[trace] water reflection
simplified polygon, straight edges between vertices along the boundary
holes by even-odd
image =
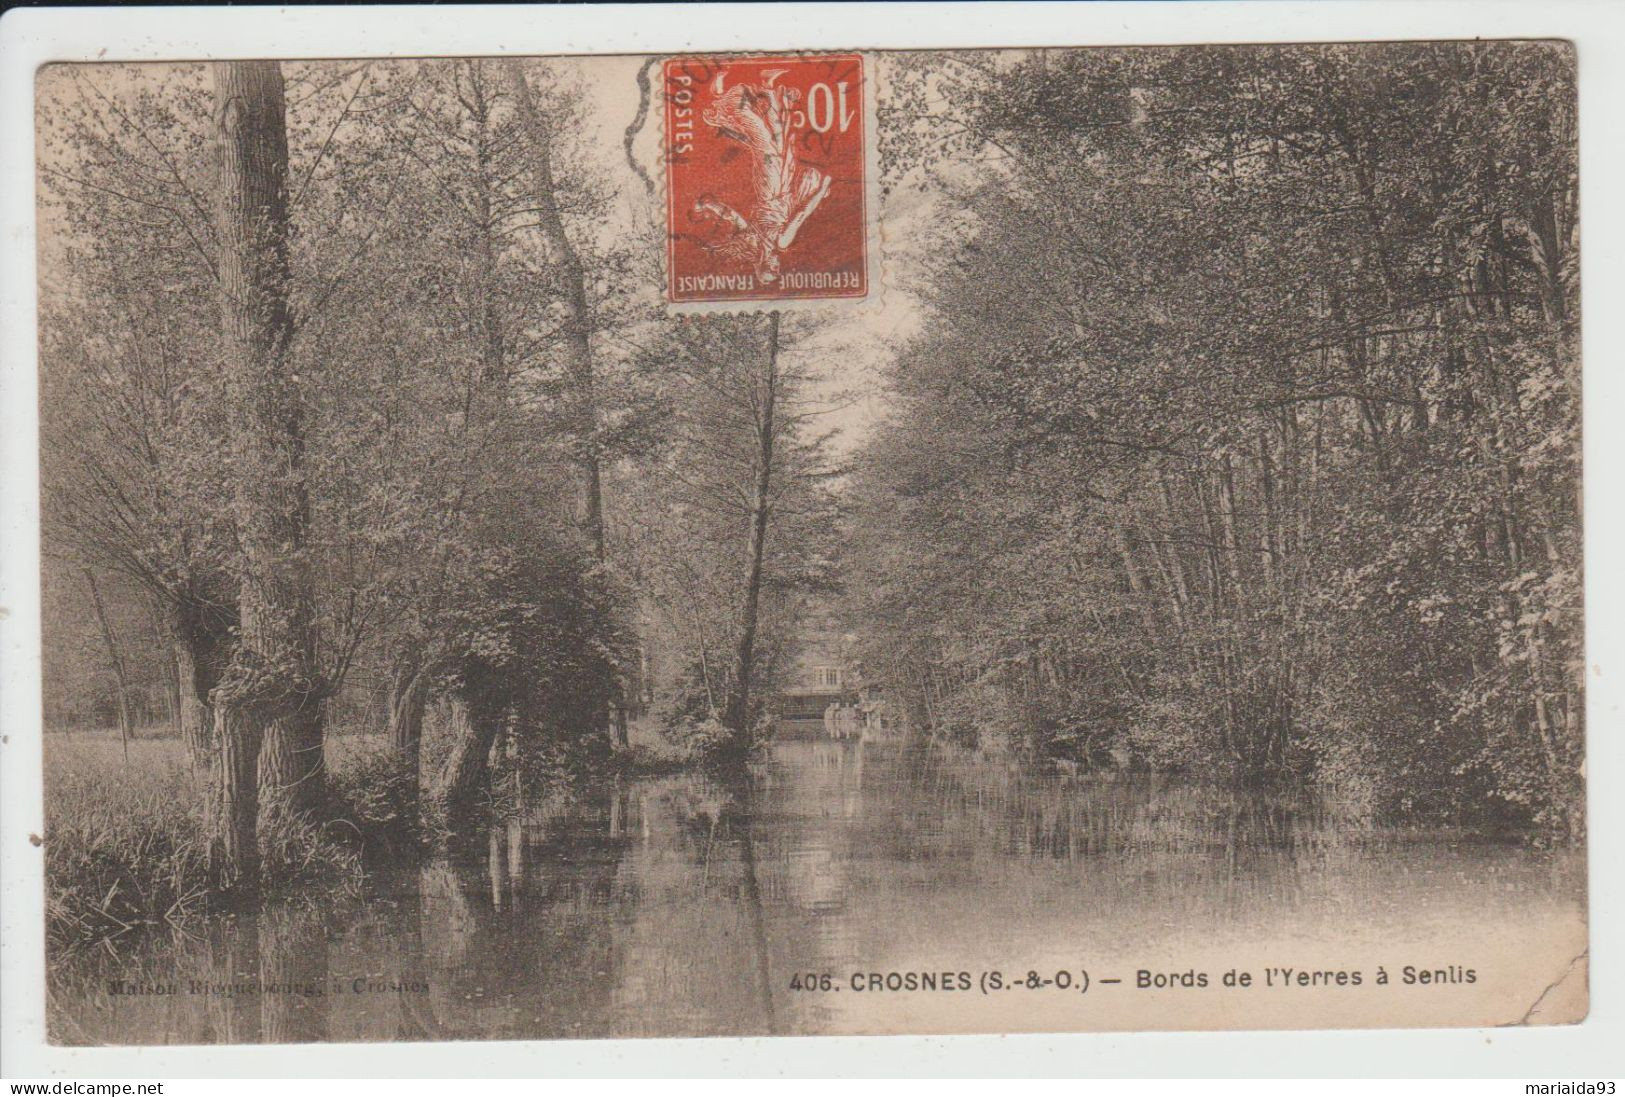
[[[726,783],[698,775],[607,782],[547,796],[468,851],[377,882],[376,894],[339,909],[297,901],[212,925],[200,938],[155,935],[115,955],[90,951],[58,962],[51,981],[52,1038],[65,1043],[232,1042],[730,1034],[1000,1027],[967,1001],[897,998],[881,1009],[874,996],[792,990],[793,975],[1041,964],[1174,962],[1198,945],[1239,950],[1284,941],[1337,941],[1346,951],[1408,941],[1429,949],[1497,933],[1525,950],[1579,917],[1582,880],[1573,860],[1441,833],[1356,832],[1333,812],[1162,777],[1066,778],[893,743],[782,743],[748,778]],[[1073,1014],[1034,1015],[1033,1027],[1088,1027]],[[174,993],[117,993],[116,980],[127,986],[174,987]]]

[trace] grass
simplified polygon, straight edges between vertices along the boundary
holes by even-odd
[[[130,742],[128,762],[116,729],[78,727],[45,735],[45,764],[47,928],[54,949],[109,943],[147,926],[168,925],[185,931],[219,901],[211,874],[203,789],[191,770],[183,743],[158,729],[140,729]],[[324,750],[328,769],[324,801],[309,818],[263,820],[260,831],[263,885],[271,893],[285,893],[309,886],[359,893],[367,869],[415,851],[429,836],[414,790],[380,737],[330,729]],[[687,760],[650,725],[633,724],[630,748],[611,758],[612,771],[623,776],[643,776],[683,769]]]
[[[176,739],[135,738],[126,763],[117,734],[47,734],[45,747],[47,930],[53,947],[71,948],[112,942],[143,927],[166,924],[183,930],[210,910],[217,897],[212,885],[203,790],[190,771],[183,745]],[[370,855],[417,841],[415,820],[407,809],[406,789],[375,740],[354,736],[332,736],[328,753],[329,773],[327,800],[312,818],[268,820],[261,828],[262,873],[266,889],[281,892],[316,883],[328,890],[358,891]]]
[[[181,926],[200,911],[207,891],[208,859],[202,816],[190,807],[196,798],[180,744],[148,739],[133,740],[126,765],[118,739],[81,735],[47,737],[45,759],[47,927],[53,945],[112,940],[144,925],[163,922]]]

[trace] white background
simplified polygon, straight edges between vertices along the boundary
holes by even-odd
[[[1625,476],[1621,350],[1625,348],[1625,142],[1625,9],[1600,0],[1487,0],[1144,3],[1002,4],[808,4],[551,7],[421,7],[12,10],[0,20],[0,561],[0,1006],[0,1073],[8,1078],[351,1077],[516,1077],[542,1075],[1091,1075],[1111,1077],[1490,1076],[1547,1081],[1619,1076],[1625,1060],[1625,970],[1618,931],[1625,838],[1625,752],[1620,741],[1620,677],[1625,674],[1619,481]],[[865,49],[1451,38],[1569,38],[1577,42],[1580,73],[1583,349],[1584,353],[1592,1014],[1582,1025],[1542,1029],[968,1037],[810,1038],[122,1049],[51,1049],[44,1040],[42,852],[29,839],[42,831],[40,734],[33,97],[33,70],[48,61],[565,53],[783,49]]]

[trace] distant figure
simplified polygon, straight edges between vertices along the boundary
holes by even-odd
[[[838,738],[837,719],[838,703],[831,701],[822,714],[826,735],[831,738]]]
[[[836,738],[844,740],[854,737],[857,721],[855,708],[841,704],[836,711]]]

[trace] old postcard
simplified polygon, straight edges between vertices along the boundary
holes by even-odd
[[[48,1037],[64,1045],[1531,1025],[1577,1022],[1587,1013],[1576,55],[1564,41],[1462,42],[47,65],[37,76]]]

